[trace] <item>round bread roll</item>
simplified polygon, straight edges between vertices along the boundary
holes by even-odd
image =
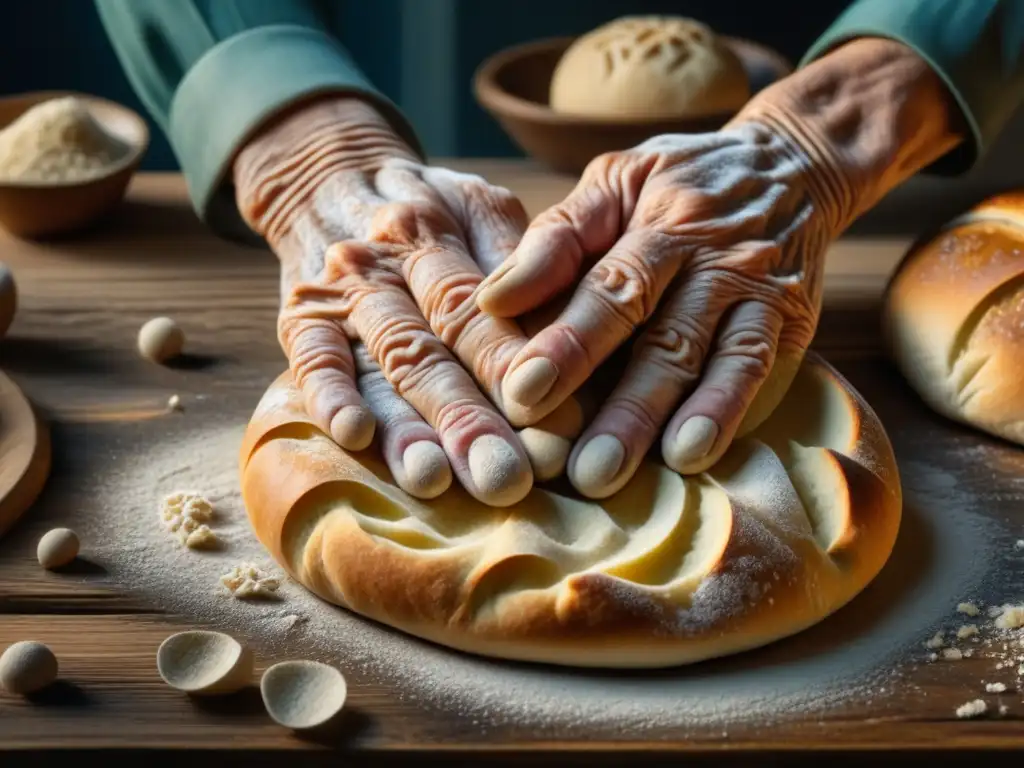
[[[648,16],[621,18],[600,27],[575,41],[564,54],[553,73],[550,89],[550,106],[555,112],[598,118],[652,120],[703,117],[735,112],[750,98],[750,87],[745,69],[736,54],[705,25],[686,18]]]
[[[251,522],[262,543],[294,578],[322,599],[422,638],[474,654],[573,666],[660,667],[699,661],[763,645],[813,625],[849,601],[878,573],[892,550],[901,516],[901,490],[890,442],[875,415],[854,390],[830,367],[809,354],[784,400],[765,422],[733,446],[711,472],[685,478],[651,461],[642,466],[633,481],[609,499],[589,502],[561,488],[535,488],[523,502],[508,508],[487,507],[456,486],[430,502],[403,493],[371,450],[354,456],[343,451],[305,415],[301,396],[285,373],[269,388],[249,424],[240,454],[242,492]]]
[[[1019,366],[1024,357],[1024,192],[995,196],[947,224],[938,234],[912,246],[892,277],[884,299],[883,328],[890,353],[901,372],[928,405],[945,416],[1019,444],[1024,444],[1024,377]]]

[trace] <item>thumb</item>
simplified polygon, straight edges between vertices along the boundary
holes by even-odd
[[[623,201],[618,185],[612,184],[606,170],[607,162],[594,161],[566,199],[543,212],[530,224],[513,253],[481,284],[477,298],[478,305],[484,312],[500,317],[515,317],[544,305],[553,297],[575,283],[587,258],[607,251],[617,240],[625,221]]]

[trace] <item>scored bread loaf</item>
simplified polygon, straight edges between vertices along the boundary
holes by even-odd
[[[564,53],[553,74],[550,86],[550,107],[557,112],[598,118],[647,120],[704,117],[734,113],[751,97],[748,77],[741,61],[732,50],[705,25],[687,18],[650,16],[631,16],[612,21],[579,38]]]
[[[502,509],[483,505],[456,486],[430,502],[402,493],[372,449],[357,456],[345,453],[309,420],[287,373],[274,382],[256,408],[240,452],[243,498],[259,540],[297,581],[323,599],[421,638],[474,654],[574,666],[657,667],[694,662],[763,645],[813,625],[852,599],[881,569],[893,548],[901,513],[901,490],[890,442],[872,410],[834,370],[809,353],[783,403],[750,435],[737,441],[711,472],[686,478],[649,461],[622,491],[600,502],[582,500],[563,489],[535,489],[522,503]]]
[[[890,280],[883,306],[883,326],[887,346],[898,368],[924,401],[940,414],[1014,442],[1024,445],[1024,377],[1020,361],[1024,360],[1024,192],[995,196],[948,223],[938,234],[912,246]]]

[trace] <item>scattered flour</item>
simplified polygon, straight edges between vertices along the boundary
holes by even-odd
[[[91,543],[90,556],[117,581],[161,608],[231,631],[268,651],[337,663],[354,686],[373,683],[411,706],[463,718],[481,731],[497,723],[525,729],[533,737],[593,734],[594,727],[607,726],[625,738],[671,733],[675,737],[701,727],[760,727],[789,718],[821,716],[900,687],[903,672],[894,663],[920,645],[922,631],[936,627],[952,613],[959,595],[976,593],[989,561],[985,558],[961,558],[961,552],[986,552],[1000,531],[992,532],[986,518],[971,511],[971,499],[958,494],[954,482],[938,490],[914,465],[901,468],[907,501],[901,538],[889,567],[850,607],[801,634],[758,651],[680,669],[633,673],[586,671],[501,662],[458,654],[390,630],[320,601],[288,578],[260,544],[249,526],[238,492],[238,452],[244,426],[208,419],[199,430],[186,419],[170,420],[162,441],[140,449],[134,444],[113,455],[90,455],[81,459],[96,466],[77,474],[88,482],[74,527]],[[219,549],[193,552],[175,544],[149,510],[165,496],[179,488],[198,488],[216,511]],[[220,577],[238,563],[246,563],[278,581],[283,604],[234,599],[221,584]],[[928,541],[930,556],[920,560],[921,542]]]

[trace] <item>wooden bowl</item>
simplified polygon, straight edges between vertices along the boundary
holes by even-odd
[[[54,91],[29,93],[0,99],[0,130],[6,127],[35,105],[58,97],[73,96],[81,100],[104,128],[131,147],[126,156],[100,174],[78,181],[10,181],[0,179],[0,227],[15,236],[27,239],[40,238],[63,234],[86,227],[100,218],[122,200],[131,179],[148,147],[149,131],[146,122],[139,114],[127,107],[104,99],[79,93]]]
[[[691,133],[717,130],[734,115],[725,114],[675,120],[638,121],[634,119],[617,120],[560,114],[549,108],[549,86],[554,71],[563,54],[575,39],[570,37],[542,40],[508,48],[485,60],[474,75],[474,93],[481,106],[493,116],[512,139],[526,154],[557,171],[578,175],[594,157],[606,152],[624,150],[662,133]],[[744,39],[723,37],[724,42],[738,55],[747,73],[753,93],[788,75],[794,67],[782,56],[768,47]]]

